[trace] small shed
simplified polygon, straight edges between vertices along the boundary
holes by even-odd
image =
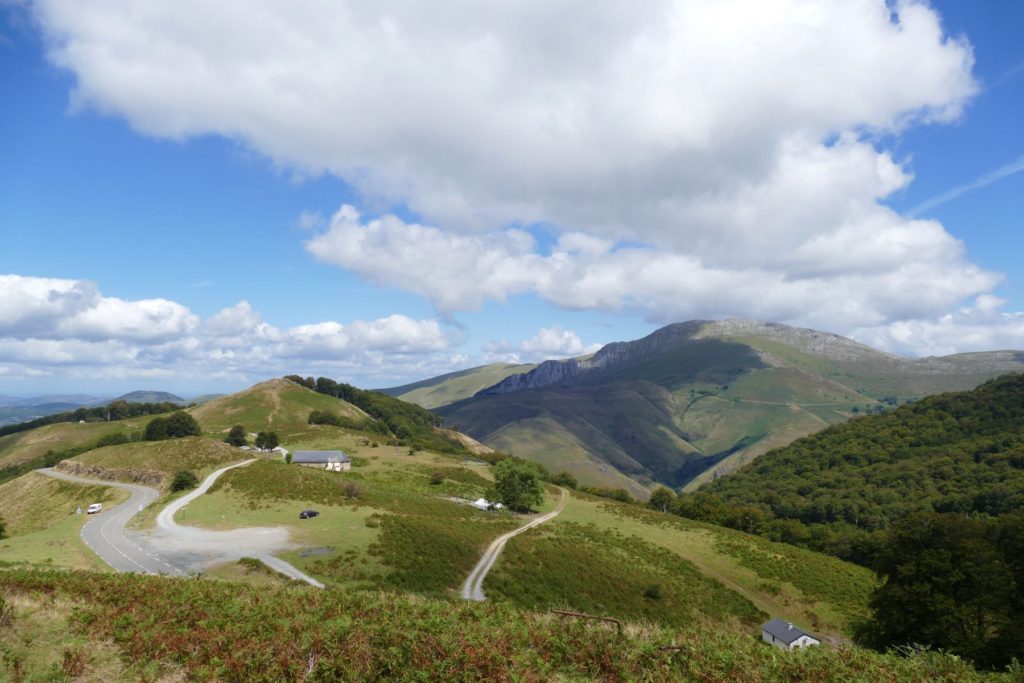
[[[336,472],[347,471],[351,470],[351,459],[348,455],[341,451],[295,451],[292,456],[292,464],[323,469]]]
[[[819,639],[784,620],[776,618],[762,625],[762,640],[781,649],[791,650],[809,646],[820,645]]]

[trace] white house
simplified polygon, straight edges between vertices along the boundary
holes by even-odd
[[[504,509],[504,505],[499,502],[491,502],[482,497],[471,503],[472,506],[480,510],[486,511],[491,510],[499,510]]]
[[[295,451],[292,457],[292,463],[303,466],[318,468],[338,472],[351,470],[351,461],[350,457],[341,451]]]
[[[820,645],[820,640],[789,622],[776,618],[762,625],[762,640],[783,650],[791,650],[809,646]]]

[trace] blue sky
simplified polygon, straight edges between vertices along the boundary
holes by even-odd
[[[149,387],[188,393],[234,389],[283,372],[322,373],[370,387],[401,383],[475,364],[577,355],[606,342],[640,337],[664,323],[696,317],[752,317],[818,327],[912,356],[1024,345],[1024,276],[1020,263],[1024,201],[1024,47],[1024,5],[1013,1],[900,6],[894,25],[871,18],[879,3],[863,2],[847,17],[818,12],[819,25],[808,35],[779,15],[730,24],[696,0],[677,33],[661,34],[671,16],[600,6],[581,31],[569,32],[571,7],[553,3],[494,11],[452,3],[451,12],[425,18],[399,1],[374,16],[281,17],[273,4],[253,3],[246,17],[172,3],[133,16],[112,6],[51,1],[0,5],[0,273],[10,274],[0,295],[0,393],[107,392]],[[653,31],[651,55],[628,52],[632,37]],[[703,23],[722,39],[705,45],[684,27]],[[851,47],[877,39],[876,49],[850,59]],[[535,30],[530,13],[567,32]],[[490,40],[482,44],[463,27],[478,27]],[[318,24],[334,26],[337,42],[320,34]],[[1003,177],[972,187],[1001,168]]]

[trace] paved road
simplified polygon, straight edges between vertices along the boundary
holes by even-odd
[[[555,510],[539,517],[520,527],[497,538],[489,547],[461,587],[461,597],[466,600],[477,601],[482,601],[486,599],[482,586],[484,580],[508,541],[515,536],[529,529],[544,523],[555,517],[563,510],[568,498],[566,490],[560,488],[561,498]]]
[[[223,531],[216,531],[181,525],[174,520],[175,514],[207,491],[220,476],[232,468],[244,466],[255,461],[251,459],[218,470],[207,477],[198,488],[166,506],[157,517],[157,528],[153,533],[134,534],[134,540],[125,533],[125,526],[135,514],[158,498],[160,492],[146,486],[72,476],[50,469],[38,471],[45,475],[76,483],[115,487],[130,491],[132,495],[128,501],[108,511],[103,511],[84,525],[81,534],[84,542],[117,571],[181,575],[187,575],[198,561],[202,567],[206,563],[237,560],[242,557],[256,557],[272,568],[292,578],[324,589],[323,584],[271,553],[290,548],[287,528],[246,528]]]
[[[70,475],[48,468],[37,470],[40,474],[75,483],[118,488],[129,491],[131,495],[127,501],[115,507],[97,514],[84,524],[80,533],[83,542],[103,560],[117,571],[156,574],[185,575],[183,571],[167,562],[162,558],[142,548],[127,537],[124,530],[129,520],[159,497],[159,492],[147,486],[102,480],[88,479]]]

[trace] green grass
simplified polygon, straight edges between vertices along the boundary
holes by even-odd
[[[181,680],[310,681],[358,680],[535,681],[558,680],[729,681],[733,683],[772,681],[1011,681],[1010,675],[979,674],[958,658],[927,652],[908,657],[878,654],[857,648],[812,648],[786,653],[759,642],[755,637],[725,633],[698,622],[674,628],[627,624],[621,634],[611,625],[533,613],[502,604],[476,604],[425,599],[384,593],[318,591],[309,587],[265,585],[248,587],[222,581],[178,580],[150,576],[8,570],[0,572],[0,593],[19,604],[42,604],[57,610],[47,628],[32,627],[19,613],[2,638],[18,643],[34,634],[40,657],[58,653],[72,643],[102,644],[121,653],[120,661],[153,679],[176,672]],[[12,679],[10,663],[0,660],[0,674]],[[44,660],[31,675],[38,679],[51,664]],[[111,681],[124,675],[112,670]]]
[[[764,620],[767,615],[742,596],[703,574],[691,563],[659,545],[594,524],[583,525],[573,522],[549,523],[533,532],[515,537],[508,543],[497,572],[488,578],[486,589],[489,594],[528,608],[559,607],[634,620],[644,620],[668,626],[682,626],[696,621],[720,623],[735,620],[749,629]]]
[[[282,439],[293,432],[306,430],[309,413],[315,410],[322,410],[353,419],[362,419],[367,416],[358,408],[336,398],[317,393],[284,379],[275,379],[261,383],[241,392],[212,400],[189,410],[206,432],[216,435],[226,434],[234,424],[242,424],[250,432],[269,430],[277,432]]]
[[[667,558],[669,552],[686,571],[695,570],[716,585],[700,589],[705,594],[723,595],[720,610],[713,601],[708,607],[699,594],[687,595],[691,607],[704,603],[703,618],[724,624],[731,613],[744,614],[742,609],[724,607],[742,603],[736,597],[766,614],[785,618],[825,636],[845,637],[853,620],[863,615],[874,578],[866,569],[833,558],[716,526],[694,522],[671,515],[574,494],[562,514],[539,529],[512,539],[485,585],[485,591],[500,586],[507,598],[531,606],[566,604],[605,606],[610,614],[642,614],[646,608],[659,614],[659,607],[638,595],[650,583],[661,583],[664,591],[671,589],[665,581],[657,579],[659,568],[672,565],[652,562],[649,557]],[[573,555],[575,547],[585,547],[587,572],[573,571],[562,559]],[[591,566],[606,579],[606,585],[590,585]],[[674,615],[663,613],[651,620],[673,623]],[[629,594],[611,592],[616,584],[631,587]],[[543,585],[538,592],[529,587],[538,581]],[[593,530],[581,536],[576,529]],[[745,555],[757,558],[760,562],[749,561]]]
[[[14,536],[43,530],[64,519],[75,516],[76,507],[84,510],[91,503],[99,502],[108,506],[126,498],[128,493],[112,487],[82,485],[55,479],[32,472],[0,486],[0,499],[2,506],[0,513],[7,523],[7,535]]]
[[[488,365],[452,373],[409,385],[382,390],[383,393],[417,404],[425,408],[431,409],[449,404],[469,397],[481,390],[491,386],[512,375],[528,372],[537,366],[530,364],[516,364],[496,363]]]
[[[134,481],[158,487],[168,487],[175,472],[182,470],[190,470],[202,477],[225,465],[256,456],[232,447],[220,441],[202,437],[185,438],[150,442],[135,442],[91,450],[61,464],[60,469],[69,473],[92,478],[100,477],[120,481]]]
[[[0,467],[14,465],[43,457],[49,450],[59,450],[92,444],[102,437],[113,433],[122,432],[130,436],[141,435],[149,421],[157,416],[141,416],[112,422],[74,423],[57,423],[0,437]]]
[[[79,534],[82,525],[85,521],[85,513],[81,517],[71,514],[44,529],[7,538],[0,540],[0,557],[4,562],[29,565],[45,565],[75,569],[86,569],[104,571],[110,571],[109,566],[104,563],[82,542]]]

